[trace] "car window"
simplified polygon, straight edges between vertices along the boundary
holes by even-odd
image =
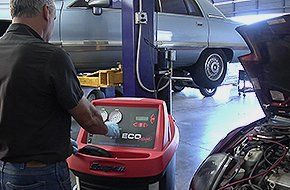
[[[203,16],[200,8],[196,2],[195,0],[184,0],[185,3],[188,10],[188,14],[190,15],[197,16],[201,16],[201,17]]]
[[[71,8],[72,7],[88,7],[88,3],[83,0],[77,0],[73,1],[70,5],[67,6]]]
[[[180,14],[187,14],[187,10],[183,0],[161,0],[162,13],[163,12],[167,13]]]
[[[76,0],[72,2],[68,7],[70,8],[74,7],[74,8],[89,7],[88,3],[84,0]],[[111,4],[110,8],[117,9],[121,9],[121,0],[113,0],[112,5]]]
[[[155,3],[155,12],[162,12],[161,7],[161,0],[156,0]]]

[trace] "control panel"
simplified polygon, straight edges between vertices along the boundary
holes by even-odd
[[[95,106],[98,111],[100,112],[104,122],[109,121],[117,123],[119,125],[121,136],[117,139],[112,139],[108,137],[102,135],[98,135],[88,134],[87,140],[87,144],[100,145],[104,145],[129,147],[148,148],[153,149],[154,147],[156,132],[158,121],[158,117],[159,111],[157,108],[135,107],[125,107],[103,106]]]

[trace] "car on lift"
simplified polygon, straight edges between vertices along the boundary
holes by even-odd
[[[190,190],[227,190],[231,189],[236,190],[290,190],[290,156],[289,152],[290,138],[290,79],[289,81],[290,71],[289,57],[290,55],[290,15],[285,15],[280,17],[274,18],[251,25],[240,27],[237,29],[246,41],[252,53],[239,58],[254,87],[256,95],[265,114],[265,117],[247,125],[234,130],[221,140],[206,159],[197,170],[191,182]]]
[[[206,96],[210,96],[214,94],[216,87],[220,85],[224,79],[227,69],[227,62],[237,62],[237,57],[248,52],[248,48],[243,40],[235,30],[239,24],[228,19],[212,4],[207,0],[156,0],[155,20],[156,22],[156,36],[154,44],[157,48],[165,48],[177,50],[176,60],[174,63],[174,75],[177,77],[189,77],[193,80],[173,80],[173,90],[180,91],[186,86],[200,88],[202,93]],[[114,67],[117,63],[122,61],[122,35],[121,12],[121,0],[55,0],[57,11],[57,16],[53,38],[51,42],[62,46],[70,54],[78,72],[85,72]],[[9,10],[9,0],[0,0],[0,37],[3,34],[11,22]],[[97,8],[101,2],[110,2],[109,8]]]

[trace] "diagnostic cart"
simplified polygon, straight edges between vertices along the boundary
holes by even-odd
[[[179,141],[179,132],[172,116],[168,114],[165,102],[161,100],[142,98],[112,98],[110,99],[100,99],[92,102],[102,115],[104,121],[110,121],[118,123],[121,133],[120,139],[113,139],[100,135],[89,134],[81,128],[77,139],[78,147],[78,153],[72,156],[68,159],[69,167],[77,177],[78,189],[95,190],[147,190],[151,189],[170,190],[174,190],[175,186],[175,156]]]

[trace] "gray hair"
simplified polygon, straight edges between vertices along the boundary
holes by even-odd
[[[10,0],[10,10],[12,18],[17,17],[26,17],[30,18],[35,16],[39,14],[42,10],[44,5],[47,5],[51,11],[55,9],[54,0]]]

